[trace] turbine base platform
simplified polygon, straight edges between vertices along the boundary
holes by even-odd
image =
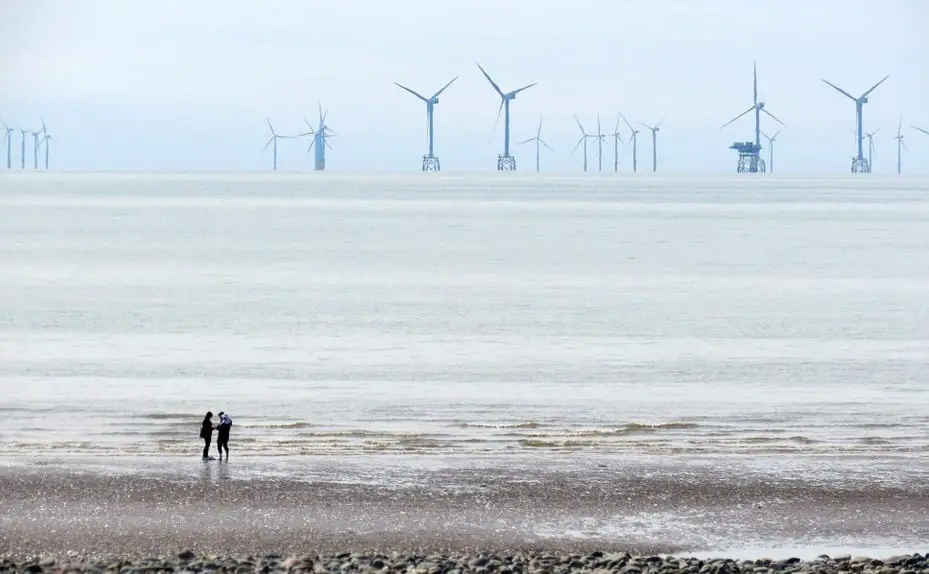
[[[498,156],[497,169],[499,171],[516,171],[516,164],[514,156],[504,155]]]
[[[766,168],[765,162],[760,156],[761,146],[751,142],[735,142],[729,147],[739,152],[737,168],[737,173],[766,173]]]
[[[865,158],[853,158],[852,163],[851,169],[851,173],[855,174],[860,173],[871,173],[871,167],[869,161]]]
[[[424,155],[422,163],[422,172],[435,172],[440,171],[440,162],[438,157],[433,155]]]

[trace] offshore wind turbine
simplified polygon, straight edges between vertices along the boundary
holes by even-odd
[[[780,132],[779,129],[773,136],[769,136],[763,131],[761,131],[761,135],[767,139],[769,143],[769,169],[770,173],[774,173],[774,143],[776,139]]]
[[[851,171],[854,173],[871,173],[871,168],[870,163],[863,157],[863,122],[862,117],[863,105],[868,102],[868,95],[872,93],[876,88],[890,77],[887,75],[861,95],[860,97],[856,98],[846,91],[832,83],[824,79],[822,81],[839,92],[855,102],[856,108],[857,155],[853,160]]]
[[[34,166],[34,170],[38,170],[38,160],[40,145],[39,135],[43,133],[42,131],[32,131],[31,133],[33,137],[33,152]]]
[[[591,134],[587,134],[580,121],[575,114],[574,118],[582,134],[574,149],[575,152],[579,147],[583,146],[583,153],[584,157],[583,164],[583,171],[588,172],[588,155],[587,140],[595,137]]]
[[[11,128],[4,122],[0,121],[0,125],[2,125],[5,131],[6,149],[7,154],[6,159],[7,169],[11,171],[11,150],[12,140],[11,135],[15,128]]]
[[[540,172],[540,158],[541,146],[545,146],[550,151],[555,151],[541,138],[542,118],[540,118],[536,136],[522,141],[517,145],[527,144],[525,143],[535,142],[536,146],[536,172]]]
[[[598,143],[598,172],[602,172],[603,148],[603,143],[606,136],[602,133],[600,117],[598,113],[597,120],[598,131],[596,136],[594,136]]]
[[[311,131],[313,132],[313,138],[308,148],[307,153],[314,150],[314,170],[323,172],[326,168],[326,149],[332,150],[332,146],[328,142],[328,138],[337,136],[337,134],[329,128],[326,122],[328,111],[323,111],[320,101],[319,106],[319,119],[318,124],[315,130],[310,126]]]
[[[498,85],[481,66],[477,64],[482,73],[501,98],[501,103],[495,123],[499,122],[500,113],[505,110],[505,127],[504,150],[503,154],[498,156],[497,167],[498,171],[515,171],[516,167],[515,158],[510,155],[510,102],[516,98],[517,94],[538,84],[534,82],[512,91],[504,93]]]
[[[439,158],[434,155],[434,111],[435,105],[439,103],[438,96],[453,83],[457,80],[458,76],[456,76],[431,97],[427,98],[409,88],[397,82],[394,82],[397,86],[407,91],[426,103],[427,123],[428,153],[423,156],[422,171],[440,171],[440,165]]]
[[[273,170],[277,172],[278,162],[278,139],[288,139],[292,136],[283,136],[277,133],[273,127],[269,118],[265,118],[271,133],[271,136],[264,146],[263,151],[267,150],[269,145],[273,145]]]
[[[904,141],[904,137],[902,133],[902,116],[898,125],[898,131],[896,137],[894,138],[897,142],[897,171],[898,175],[902,173],[902,150],[906,148]]]
[[[782,126],[786,127],[780,120],[765,108],[765,103],[758,100],[758,89],[757,66],[753,61],[753,105],[723,125],[721,129],[726,127],[746,115],[754,111],[755,125],[755,137],[754,142],[735,142],[729,147],[739,152],[739,157],[737,169],[737,173],[765,173],[765,162],[760,158],[761,145],[760,141],[761,133],[760,120],[762,111]]]
[[[641,131],[634,128],[621,112],[620,116],[626,124],[631,131],[631,135],[629,141],[633,146],[633,172],[635,173],[637,170],[637,134]]]
[[[44,134],[42,142],[45,147],[45,155],[44,159],[45,165],[45,170],[48,171],[49,167],[49,141],[54,139],[52,135],[47,132],[46,126],[43,119],[42,126],[42,131]]]
[[[654,126],[650,126],[646,124],[640,122],[642,126],[650,130],[652,134],[653,165],[653,172],[657,172],[657,132],[660,131],[660,126],[663,122],[665,118],[664,117]]]
[[[618,172],[619,164],[619,151],[621,139],[622,134],[619,131],[619,126],[621,119],[621,115],[622,114],[618,115],[616,124],[614,130],[613,134],[610,134],[614,141],[613,143],[614,147],[614,172]]]
[[[872,162],[874,148],[873,139],[874,135],[880,131],[880,127],[872,132],[864,133],[865,137],[867,137],[868,141],[868,160],[869,166],[873,167],[873,160]]]

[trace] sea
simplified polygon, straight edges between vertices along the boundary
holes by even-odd
[[[8,466],[57,465],[117,472],[200,464],[199,426],[206,410],[232,416],[232,458],[255,476],[307,477],[333,463],[370,469],[347,473],[359,480],[376,469],[484,464],[508,468],[575,465],[600,460],[726,463],[773,473],[817,472],[834,480],[923,481],[929,476],[929,178],[822,176],[443,174],[11,174],[0,174],[0,462]]]

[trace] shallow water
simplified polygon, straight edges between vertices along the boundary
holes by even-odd
[[[297,475],[319,458],[455,462],[475,456],[507,465],[617,457],[653,460],[732,457],[788,472],[800,460],[841,473],[854,466],[877,482],[888,465],[899,475],[923,476],[929,439],[929,395],[924,375],[929,353],[929,180],[893,178],[609,178],[440,176],[4,176],[0,178],[0,455],[10,463],[98,460],[103,466],[198,455],[198,425],[204,411],[228,411],[234,419],[233,450],[252,469]]]

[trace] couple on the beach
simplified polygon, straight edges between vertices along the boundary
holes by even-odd
[[[219,412],[219,424],[214,425],[212,421],[213,412],[208,411],[205,416],[201,425],[200,436],[204,441],[204,446],[202,456],[203,460],[209,460],[208,454],[212,438],[212,433],[214,429],[218,431],[217,436],[217,449],[219,453],[219,460],[222,461],[223,451],[225,450],[227,463],[229,456],[228,443],[232,422],[230,417],[224,412]]]

